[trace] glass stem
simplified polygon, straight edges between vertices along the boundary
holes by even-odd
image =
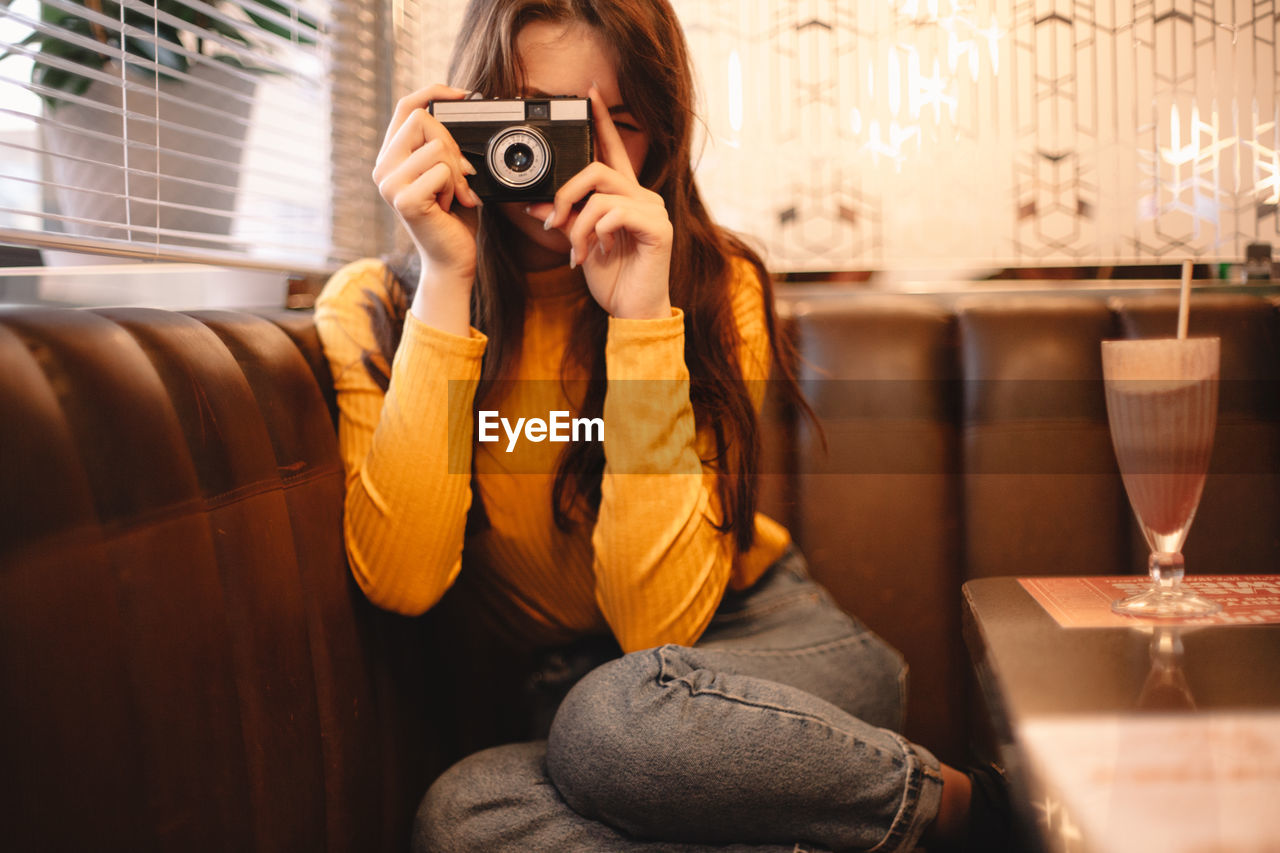
[[[1176,591],[1184,575],[1184,559],[1180,553],[1171,553],[1153,552],[1149,559],[1149,573],[1153,583],[1162,591],[1167,592]]]

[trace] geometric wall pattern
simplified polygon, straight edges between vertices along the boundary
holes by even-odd
[[[1280,193],[1280,67],[1277,0],[673,0],[696,60],[705,126],[697,177],[718,220],[753,237],[776,271],[946,266],[991,266],[1239,259],[1254,239],[1277,242]],[[432,37],[453,36],[458,3],[425,2]],[[434,73],[442,79],[447,48]]]

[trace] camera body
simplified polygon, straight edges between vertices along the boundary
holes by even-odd
[[[574,97],[549,97],[545,98],[442,101],[432,101],[427,108],[450,132],[464,155],[476,169],[477,174],[468,178],[469,186],[486,202],[518,201],[527,203],[552,200],[557,189],[592,161],[594,156],[594,137],[589,99]]]

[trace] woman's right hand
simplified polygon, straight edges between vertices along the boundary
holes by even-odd
[[[398,102],[371,175],[383,199],[392,207],[413,239],[422,262],[424,284],[465,286],[468,295],[476,266],[476,209],[482,203],[467,183],[466,176],[474,173],[449,131],[425,108],[430,101],[463,99],[467,91],[444,85],[431,85],[406,96]]]

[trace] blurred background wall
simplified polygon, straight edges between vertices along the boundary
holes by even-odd
[[[904,266],[969,268],[1150,262],[1166,259],[1239,260],[1255,238],[1275,243],[1280,182],[1276,0],[802,0],[673,0],[697,60],[707,132],[698,175],[720,221],[757,237],[775,269],[824,271]],[[416,79],[441,79],[462,3],[426,0],[400,13],[405,38],[421,23],[412,75]]]

